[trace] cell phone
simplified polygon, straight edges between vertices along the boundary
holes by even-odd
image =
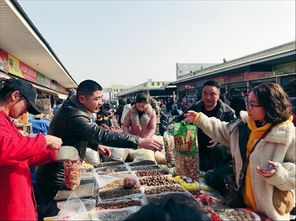
[[[271,166],[267,167],[261,167],[260,170],[265,171],[270,171],[277,168],[273,167],[275,166]]]

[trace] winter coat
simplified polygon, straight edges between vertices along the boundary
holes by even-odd
[[[148,105],[141,117],[139,116],[139,112],[135,105],[132,106],[132,107],[127,114],[124,121],[123,127],[123,131],[126,133],[133,134],[138,136],[142,138],[151,137],[155,135],[156,127],[156,114],[150,104],[148,104]]]
[[[295,153],[296,149],[295,132],[295,128],[292,122],[284,122],[273,127],[271,131],[257,145],[250,157],[249,163],[255,200],[258,211],[264,214],[273,220],[289,220],[290,218],[289,213],[281,215],[277,212],[273,204],[273,196],[276,188],[282,191],[292,191],[295,199],[295,194],[296,172],[295,165],[296,157]],[[242,160],[239,145],[239,131],[236,123],[232,123],[222,122],[218,119],[213,117],[211,119],[202,113],[200,113],[199,117],[195,120],[194,124],[203,130],[207,135],[211,137],[216,141],[230,147],[231,153],[235,163],[236,182],[238,183],[240,173],[242,166]],[[268,164],[268,160],[274,161],[279,163],[277,171],[273,176],[266,178],[256,172],[256,167],[266,167]],[[246,122],[248,118],[247,113],[244,118],[242,114],[241,115],[243,122]]]
[[[47,163],[55,159],[55,152],[50,149],[47,149],[46,141],[43,135],[39,134],[35,137],[23,136],[18,130],[14,124],[4,111],[0,111],[0,175],[1,179],[0,186],[0,220],[37,220],[36,204],[35,202],[31,176],[29,166],[37,166],[42,163]]]
[[[86,148],[90,147],[96,150],[98,145],[101,144],[108,146],[132,148],[134,149],[138,147],[139,141],[138,137],[132,135],[128,135],[123,133],[113,132],[102,127],[91,121],[93,114],[86,110],[83,105],[79,103],[75,95],[73,95],[63,103],[63,105],[55,116],[51,122],[48,133],[60,137],[62,140],[64,145],[74,146],[78,150],[81,160],[83,160],[86,152]],[[55,193],[64,183],[64,172],[63,163],[57,162],[56,162],[38,167],[36,175],[37,175],[37,181],[41,189],[42,194],[46,194],[43,190],[47,192],[53,191],[47,199],[53,198]]]
[[[201,130],[198,130],[197,134],[198,138],[199,151],[200,165],[200,170],[206,171],[217,168],[224,164],[229,164],[231,160],[231,156],[228,149],[224,148],[221,144],[218,145],[213,148],[208,148],[209,142],[213,139],[208,136]],[[221,100],[218,100],[217,105],[212,111],[206,111],[202,99],[191,106],[188,110],[192,110],[197,112],[201,112],[205,113],[209,116],[213,116],[223,121],[230,122],[236,119],[235,111]],[[184,115],[176,117],[176,121],[180,121],[184,119]]]

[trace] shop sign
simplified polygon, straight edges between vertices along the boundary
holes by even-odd
[[[37,73],[37,83],[41,85],[45,86],[45,76],[42,74],[38,72]]]
[[[275,75],[275,73],[273,72],[245,72],[244,75],[245,82],[246,81],[258,79],[265,78],[274,77]]]
[[[11,55],[8,55],[8,61],[9,73],[11,73],[12,74],[23,78],[23,76],[21,72],[20,63],[20,61],[16,58]]]
[[[244,81],[244,77],[243,73],[238,73],[234,74],[230,74],[224,75],[224,83],[231,83]]]
[[[0,50],[0,70],[1,70],[7,73],[9,71],[8,66],[8,53],[7,53],[1,49]]]
[[[35,82],[36,84],[37,80],[37,72],[33,69],[21,61],[20,64],[21,72],[25,79],[30,80],[28,81]]]
[[[188,82],[188,83],[181,85],[177,88],[180,90],[187,90],[196,88],[196,83],[194,82]]]
[[[291,63],[282,64],[275,67],[275,75],[282,75],[292,73],[296,73],[296,62],[289,62]]]

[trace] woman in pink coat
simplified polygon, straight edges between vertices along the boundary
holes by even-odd
[[[37,220],[36,204],[33,191],[32,182],[29,165],[38,165],[49,162],[55,159],[55,150],[59,149],[62,143],[61,139],[50,135],[44,136],[40,134],[34,137],[24,136],[20,133],[15,125],[10,118],[17,118],[28,111],[33,114],[39,113],[38,107],[34,104],[37,93],[30,83],[24,80],[10,79],[1,82],[2,87],[0,91],[0,175],[1,179],[0,186],[0,220]]]
[[[149,103],[148,100],[147,96],[144,94],[139,94],[136,98],[135,103],[131,108],[125,117],[123,127],[123,132],[131,134],[136,135],[142,138],[147,138],[151,137],[155,135],[156,127],[156,114],[154,110]]]

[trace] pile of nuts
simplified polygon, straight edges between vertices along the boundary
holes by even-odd
[[[176,172],[177,174],[181,176],[185,176],[189,177],[194,180],[198,181],[199,175],[199,154],[197,153],[194,157],[190,157],[182,154],[178,152],[175,153]]]
[[[172,185],[174,182],[167,177],[165,176],[161,176],[157,175],[159,176],[153,176],[152,178],[152,176],[141,178],[139,181],[141,185],[154,186],[168,185]]]
[[[137,200],[131,200],[129,201],[116,202],[104,203],[100,203],[97,208],[97,210],[104,210],[113,209],[117,209],[133,206],[141,206],[141,201]]]
[[[166,171],[162,170],[144,170],[142,171],[138,171],[135,173],[138,177],[149,176],[165,175],[168,174]]]
[[[138,182],[134,179],[130,178],[124,178],[123,182],[124,184],[124,188],[127,189],[131,189],[135,187],[136,187],[137,183]]]
[[[107,199],[115,198],[124,196],[139,193],[141,193],[140,189],[128,189],[118,188],[116,189],[112,189],[105,191],[99,191],[99,195],[102,200]]]
[[[165,192],[185,192],[181,187],[177,186],[161,186],[159,187],[151,188],[147,189],[144,191],[146,195],[148,195],[157,194]]]

